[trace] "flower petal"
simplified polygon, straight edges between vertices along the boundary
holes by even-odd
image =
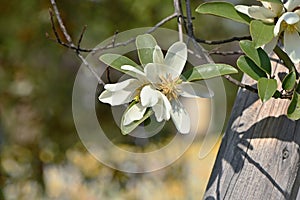
[[[159,98],[158,103],[153,106],[152,109],[153,110],[157,121],[160,122],[164,120],[168,120],[170,119],[171,105],[169,101],[166,96],[161,93]]]
[[[284,5],[284,7],[288,10],[286,11],[291,11],[295,8],[300,5],[300,1],[298,0],[288,0]]]
[[[299,15],[295,14],[297,13],[291,12],[288,12],[284,13],[281,17],[287,24],[291,25],[295,24],[300,21],[300,19]]]
[[[140,83],[140,81],[136,79],[127,79],[127,80],[120,82],[112,84],[106,84],[104,87],[105,89],[110,91],[113,92],[123,90],[133,90],[139,87]]]
[[[155,105],[158,101],[160,97],[160,92],[156,90],[151,86],[149,85],[147,85],[143,87],[141,91],[140,96],[142,106],[149,107],[151,107]]]
[[[135,74],[135,78],[136,77],[140,80],[144,81],[146,80],[146,76],[145,73],[130,65],[124,65],[120,67],[122,68],[121,69],[129,71]]]
[[[112,106],[121,105],[127,103],[128,103],[133,99],[134,91],[130,91],[122,90],[115,92],[113,92],[106,90],[100,94],[99,98],[98,98],[101,102],[110,104]]]
[[[164,64],[164,56],[161,49],[158,45],[156,45],[154,50],[153,53],[153,62],[156,63]]]
[[[172,104],[171,117],[177,129],[180,133],[185,134],[189,133],[191,125],[190,123],[190,119],[189,115],[183,106],[179,101],[173,101]]]
[[[180,95],[184,97],[194,98],[197,97],[206,98],[210,98],[214,95],[213,92],[206,87],[200,84],[189,82],[183,82],[182,84],[178,85],[178,89],[180,90]]]
[[[248,10],[248,12],[250,16],[251,17],[255,19],[265,20],[269,21],[271,20],[272,22],[274,18],[278,16],[272,11],[271,10],[264,7],[256,6],[251,6]]]
[[[285,32],[284,33],[284,47],[285,51],[289,56],[293,62],[297,64],[298,63],[300,62],[300,37],[298,32],[297,31],[291,32],[287,31]]]
[[[146,65],[144,69],[146,76],[150,82],[155,83],[160,83],[162,77],[166,77],[171,76],[172,79],[176,78],[180,76],[180,72],[179,74],[178,71],[174,70],[174,68],[170,66],[165,65],[157,63],[150,63]]]
[[[245,14],[249,16],[250,16],[248,11],[250,7],[249,6],[241,5],[236,5],[235,8],[238,12]]]
[[[130,124],[131,123],[136,120],[140,120],[142,117],[143,119],[143,117],[145,113],[147,108],[142,106],[140,103],[136,103],[138,104],[135,104],[128,109],[126,113],[124,113],[124,118],[123,125],[125,125],[125,126]]]
[[[280,16],[281,13],[284,12],[284,7],[283,5],[279,3],[275,3],[262,1],[261,2],[265,8],[267,8],[273,11],[276,15],[276,16]]]
[[[283,21],[284,20],[282,16],[281,16],[276,23],[273,31],[275,37],[279,36],[282,31],[282,29],[281,25]]]
[[[118,83],[112,84],[106,84],[104,87],[106,90],[101,93],[99,97],[99,100],[104,103],[108,103],[113,106],[128,103],[132,100],[136,92],[136,88],[140,87],[141,83],[139,80],[135,79],[128,79],[126,80]]]
[[[165,58],[165,64],[171,67],[180,75],[185,65],[187,58],[187,47],[185,43],[181,42],[176,42],[169,48]]]

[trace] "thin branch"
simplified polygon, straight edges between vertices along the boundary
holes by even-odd
[[[233,55],[231,56],[237,55],[241,55],[245,54],[241,51],[240,50],[236,51],[225,51],[213,50],[209,52],[209,55],[217,55],[226,56]]]
[[[176,15],[177,13],[178,20],[177,25],[178,23],[179,40],[180,41],[182,42],[183,40],[183,30],[182,25],[183,27],[183,22],[182,15],[183,17],[182,11],[181,0],[174,0],[174,6]]]
[[[186,0],[185,3],[186,1],[186,8],[187,20],[187,24],[186,24],[188,36],[194,39],[195,39],[194,35],[194,31],[192,19],[192,14],[191,9],[190,0]]]
[[[63,22],[59,11],[56,3],[55,0],[51,0],[51,4],[53,8],[61,30],[63,33],[66,39],[71,46],[74,46],[71,44],[73,44],[72,40],[66,29],[66,28]]]
[[[237,86],[248,90],[255,93],[258,93],[258,90],[255,88],[249,85],[244,84],[237,80],[233,78],[229,75],[224,75],[224,79],[225,78],[229,81]]]
[[[258,93],[258,90],[255,88],[249,85],[242,83],[239,81],[235,79],[229,75],[224,75],[223,77],[235,85],[239,87],[247,90],[254,93]],[[274,94],[273,97],[276,98],[286,99],[290,99],[292,98],[292,94],[288,93],[284,93],[284,91],[281,91],[279,97]]]
[[[162,26],[163,25],[167,22],[177,17],[177,13],[174,12],[174,13],[166,17],[159,22],[153,27],[146,32],[146,33],[150,33],[154,32],[157,28]]]
[[[228,43],[236,41],[247,40],[251,40],[251,36],[243,36],[239,37],[233,37],[228,39],[222,40],[211,41],[209,40],[204,40],[199,38],[195,38],[196,41],[200,43],[211,45],[216,45]]]
[[[55,26],[53,17],[54,17],[52,12],[50,10],[50,15],[52,27],[54,33],[56,37],[58,43],[64,46],[68,47],[72,47],[78,57],[86,67],[90,70],[93,75],[97,80],[99,84],[104,84],[104,83],[93,68],[81,54],[80,51],[80,43],[82,39],[85,29],[86,28],[84,28],[80,37],[78,43],[77,47],[76,47],[66,29],[61,18],[61,16],[56,4],[55,0],[51,0],[51,3],[53,7],[55,14],[56,17],[60,28],[63,33],[64,36],[68,42],[68,44],[62,42],[58,34]]]
[[[83,28],[78,41],[77,46],[77,53],[79,51],[81,42],[84,34],[87,28],[87,26],[86,24]]]
[[[109,44],[109,45],[102,47],[100,47],[92,49],[90,50],[93,52],[109,49],[122,46],[126,46],[131,43],[135,41],[136,38],[134,37],[124,42],[118,43]],[[147,31],[145,32],[147,33],[151,33],[153,32],[160,27],[171,20],[177,17],[177,13],[174,13],[170,15],[158,22],[157,24]]]

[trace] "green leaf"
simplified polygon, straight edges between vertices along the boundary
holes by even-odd
[[[289,70],[290,71],[297,71],[297,70],[294,64],[291,60],[289,56],[277,45],[276,46],[274,49],[274,51],[279,58],[283,61],[285,68],[286,66]]]
[[[120,126],[122,134],[125,135],[129,134],[131,132],[147,119],[153,114],[153,111],[150,109],[147,110],[143,117],[139,120],[135,121],[130,124],[125,126],[123,125],[124,123],[123,124],[124,119],[124,115],[128,110],[129,109],[135,104],[137,103],[135,102],[134,102],[129,105],[129,106],[125,111],[121,119],[121,128]]]
[[[293,71],[289,73],[284,79],[282,83],[282,88],[285,90],[292,90],[294,88],[296,81],[296,75],[295,71]]]
[[[259,68],[249,57],[245,56],[240,56],[238,60],[237,59],[237,64],[240,69],[245,73],[255,80],[258,80],[263,77],[267,77],[266,73]]]
[[[246,40],[242,40],[244,41],[240,41],[240,46],[243,52],[261,69],[270,75],[271,75],[271,63],[268,55],[264,50],[260,48],[256,49],[254,44],[252,41]]]
[[[231,66],[226,64],[205,64],[203,65],[197,66],[192,69],[187,71],[184,73],[183,74],[184,79],[185,79],[188,81],[193,81],[207,79],[216,77],[228,74],[238,73],[238,70]]]
[[[300,94],[295,91],[294,92],[293,97],[291,102],[290,103],[290,104],[287,111],[287,115],[290,119],[295,120],[296,120],[300,119]]]
[[[258,65],[260,65],[260,61],[257,49],[255,47],[254,43],[251,41],[247,40],[243,40],[239,42],[239,44],[243,52]]]
[[[125,73],[134,77],[136,77],[135,73],[133,73],[129,71],[121,69],[121,66],[126,65],[130,65],[142,71],[144,70],[140,67],[140,66],[130,59],[126,57],[121,55],[108,53],[108,54],[101,55],[99,58],[102,62],[121,72]]]
[[[197,7],[196,12],[203,14],[209,14],[217,16],[226,18],[242,23],[249,24],[251,20],[251,18],[244,14],[236,11],[233,4],[225,2],[208,2],[202,4]]]
[[[268,55],[262,48],[258,48],[257,50],[259,55],[260,65],[258,65],[261,69],[270,75],[271,75],[271,69],[272,71],[271,63],[270,59]]]
[[[277,89],[277,81],[274,79],[260,78],[258,81],[258,94],[263,103],[267,101],[273,96]]]
[[[144,66],[149,63],[153,63],[153,53],[157,44],[156,40],[155,39],[152,35],[148,34],[145,34],[137,36],[136,41],[136,45],[138,52],[139,59],[142,65]]]
[[[261,1],[273,3],[281,4],[283,3],[279,0],[259,0],[257,1]]]
[[[263,21],[256,20],[252,20],[250,24],[250,32],[255,48],[261,47],[261,46],[270,42],[274,37],[273,31],[274,27],[274,25],[272,24],[268,24],[261,22]]]

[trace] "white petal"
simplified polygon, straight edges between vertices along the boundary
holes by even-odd
[[[300,62],[300,37],[298,32],[296,31],[291,33],[291,32],[286,31],[285,33],[284,31],[284,47],[285,51],[289,56],[293,62],[297,64],[298,63]]]
[[[262,47],[267,54],[270,55],[273,51],[273,50],[277,44],[278,40],[278,36],[276,37],[274,37],[270,42],[266,44]]]
[[[250,7],[248,6],[241,5],[237,5],[236,7],[235,5],[235,8],[237,11],[247,15],[250,16],[248,11]]]
[[[288,0],[284,5],[284,7],[288,10],[286,11],[291,11],[295,8],[300,5],[300,1],[298,0]]]
[[[284,12],[284,8],[282,4],[278,3],[267,2],[261,1],[261,2],[265,8],[267,8],[273,11],[276,15],[276,16],[280,16],[281,13]]]
[[[179,101],[173,101],[172,104],[171,117],[177,129],[180,133],[185,134],[189,133],[191,125],[190,123],[190,119],[189,115],[183,106]]]
[[[160,83],[161,81],[161,77],[166,77],[171,76],[173,79],[179,77],[180,73],[170,66],[165,65],[156,63],[150,63],[146,65],[144,69],[145,71],[146,76],[150,82],[155,83]]]
[[[300,19],[299,15],[295,14],[297,13],[291,12],[288,12],[284,13],[281,17],[286,23],[291,25],[295,24],[300,21]]]
[[[143,81],[147,79],[145,77],[145,73],[134,67],[130,65],[125,65],[121,66],[121,69],[126,70],[132,72],[130,73],[129,74]]]
[[[251,17],[255,19],[266,20],[272,20],[272,22],[274,18],[278,16],[275,13],[269,9],[263,7],[257,6],[251,6],[248,10],[248,12],[250,16]]]
[[[154,50],[153,53],[153,59],[154,63],[157,63],[164,64],[164,56],[161,49],[158,45],[156,45]]]
[[[300,21],[300,18],[296,13],[292,12],[287,12],[283,14],[278,20],[274,28],[274,35],[277,36],[279,35],[282,30],[281,29],[281,25],[284,20],[286,23],[291,25],[296,24]]]
[[[281,28],[281,24],[283,21],[284,20],[282,16],[281,16],[276,23],[273,32],[274,30],[274,35],[275,37],[279,36],[282,31]]]
[[[194,98],[197,97],[206,98],[210,98],[214,95],[213,92],[206,87],[200,84],[189,82],[183,82],[183,83],[178,86],[178,87],[180,91],[180,95],[184,97]]]
[[[133,98],[134,92],[136,91],[130,91],[122,90],[115,92],[113,92],[106,90],[100,94],[99,99],[101,102],[110,104],[111,106],[122,105],[122,104],[129,103]]]
[[[142,106],[149,107],[151,107],[155,105],[158,101],[160,97],[160,92],[156,90],[151,86],[149,85],[147,85],[143,87],[141,91],[140,96]]]
[[[185,43],[181,42],[176,42],[169,48],[165,58],[165,64],[169,66],[179,74],[181,74],[182,71],[185,65],[187,58],[187,47]]]
[[[131,107],[128,109],[126,113],[124,113],[124,119],[123,123],[125,126],[130,124],[131,123],[136,120],[140,120],[144,115],[146,111],[147,108],[142,106],[140,103],[136,103],[138,104],[135,104]]]
[[[127,80],[120,82],[112,84],[107,84],[103,87],[107,90],[111,91],[111,92],[123,90],[133,90],[139,87],[140,83],[140,81],[136,79],[127,79]]]
[[[160,93],[160,97],[158,103],[153,106],[152,108],[153,110],[157,121],[160,122],[164,120],[168,120],[170,119],[171,105],[169,101],[166,96]]]

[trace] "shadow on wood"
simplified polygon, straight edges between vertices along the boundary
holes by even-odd
[[[277,99],[272,99],[263,104],[258,98],[257,94],[252,93],[241,89],[239,92],[224,136],[219,151],[206,191],[204,198],[206,200],[215,200],[226,199],[230,200],[249,199],[253,200],[262,199],[296,199],[298,193],[300,182],[300,121],[293,121],[288,119],[285,115],[289,104],[289,100]],[[286,69],[279,66],[273,63],[275,74],[286,73]],[[250,84],[255,84],[249,77],[245,76],[243,82]]]

